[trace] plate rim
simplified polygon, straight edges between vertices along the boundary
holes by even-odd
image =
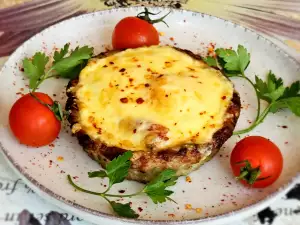
[[[163,224],[204,224],[208,223],[218,224],[223,220],[231,221],[243,218],[250,214],[253,214],[266,207],[289,191],[296,183],[297,178],[300,178],[300,171],[284,185],[265,198],[257,202],[250,204],[245,207],[229,212],[207,217],[201,218],[178,220],[161,220],[139,219],[133,219],[121,217],[113,214],[105,213],[83,206],[67,199],[55,193],[48,188],[42,185],[18,165],[10,155],[8,150],[7,150],[0,141],[0,148],[3,156],[8,164],[13,170],[17,174],[21,177],[23,181],[41,197],[55,205],[65,210],[75,214],[82,214],[79,216],[91,222],[95,221],[88,217],[99,217],[112,221],[139,224],[141,223],[162,225]],[[168,7],[162,7],[150,6],[146,8],[157,10],[168,10],[174,13],[189,13],[193,15],[198,15],[204,17],[215,18],[225,23],[229,23],[235,27],[243,28],[245,32],[249,32],[257,36],[257,38],[261,39],[278,52],[293,62],[300,70],[300,63],[283,49],[263,35],[252,29],[228,20],[208,14],[187,9],[176,9]],[[22,48],[34,40],[37,36],[58,25],[61,25],[70,21],[92,16],[119,12],[121,11],[125,12],[134,10],[135,11],[145,8],[141,6],[133,6],[129,7],[123,7],[100,10],[75,16],[51,25],[40,31],[24,42],[11,54],[3,66],[0,71],[0,77],[3,72],[14,56],[22,52]]]

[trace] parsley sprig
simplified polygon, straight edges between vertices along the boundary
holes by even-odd
[[[63,116],[62,109],[61,105],[56,101],[51,105],[45,103],[40,100],[34,93],[41,84],[43,82],[47,79],[55,77],[61,77],[70,79],[74,78],[78,75],[80,71],[86,64],[88,59],[92,58],[93,52],[93,48],[86,46],[80,48],[78,47],[73,50],[69,52],[69,48],[70,44],[68,43],[59,51],[55,51],[53,58],[53,62],[50,68],[45,67],[49,62],[49,57],[45,55],[45,53],[40,52],[36,52],[32,58],[25,58],[23,61],[24,73],[29,79],[29,87],[31,96],[35,98],[39,102],[49,108],[55,115],[58,120],[61,121],[63,120]]]
[[[169,197],[174,192],[166,189],[169,187],[175,185],[178,178],[174,170],[167,169],[158,174],[152,181],[145,185],[143,189],[138,192],[131,194],[124,195],[114,194],[110,194],[108,193],[113,185],[124,181],[128,174],[131,163],[130,159],[132,156],[132,152],[128,151],[127,152],[119,156],[106,165],[106,171],[104,170],[96,171],[88,173],[89,178],[109,178],[109,183],[108,188],[103,192],[96,192],[85,189],[80,187],[74,183],[70,175],[67,176],[69,183],[77,190],[90,194],[100,196],[106,200],[109,203],[116,214],[123,217],[133,218],[137,218],[139,216],[131,207],[129,203],[124,204],[112,201],[108,198],[118,198],[133,197],[141,194],[145,194],[150,197],[155,204],[160,203],[166,202],[167,200],[175,202],[174,200]]]
[[[68,43],[59,51],[55,51],[53,58],[53,62],[52,66],[48,69],[46,69],[46,66],[49,61],[49,57],[45,55],[45,53],[40,52],[36,52],[32,59],[26,57],[23,61],[24,70],[25,74],[29,79],[29,87],[31,90],[31,92],[34,92],[44,80],[54,77],[61,77],[70,79],[75,78],[86,63],[88,59],[92,58],[93,52],[93,48],[86,46],[80,47],[82,48],[77,47],[69,53],[69,48],[70,44]]]
[[[254,121],[248,128],[238,131],[234,132],[234,134],[241,134],[246,133],[252,130],[264,121],[264,120],[269,113],[275,113],[283,109],[288,109],[293,112],[296,116],[300,116],[300,82],[298,81],[294,82],[290,87],[284,87],[283,82],[281,78],[277,78],[270,70],[268,74],[266,82],[265,82],[257,76],[255,76],[255,82],[251,81],[245,74],[245,70],[246,70],[250,62],[250,55],[245,47],[238,45],[237,51],[230,49],[219,48],[215,50],[216,55],[215,57],[209,56],[203,59],[208,65],[220,69],[224,75],[230,78],[235,77],[246,79],[254,89],[256,94],[257,100],[257,112],[256,117]],[[260,106],[262,100],[267,102],[269,106],[267,106],[262,113]]]

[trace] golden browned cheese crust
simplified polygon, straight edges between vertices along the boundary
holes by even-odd
[[[227,109],[224,121],[222,128],[215,132],[211,142],[200,145],[194,144],[184,144],[181,146],[174,148],[166,149],[158,152],[152,151],[133,151],[133,156],[131,159],[132,164],[127,179],[135,180],[141,182],[148,182],[161,171],[168,168],[177,171],[177,175],[185,175],[196,169],[215,155],[221,147],[231,136],[240,114],[241,105],[239,96],[237,92],[234,92],[230,104]],[[74,134],[77,136],[79,143],[84,149],[90,157],[97,161],[105,168],[106,164],[113,159],[127,150],[121,148],[108,146],[101,142],[92,140],[85,132],[84,130],[79,130]],[[72,92],[72,87],[76,86],[79,79],[75,79],[70,81],[67,87],[67,93],[68,97],[66,105],[66,109],[70,112],[69,120],[71,127],[78,122],[78,106],[77,106],[75,93]],[[189,51],[176,48],[181,51],[189,55],[198,60],[201,60],[201,57],[196,55]],[[112,51],[110,52],[102,53],[96,57],[100,58],[116,53]]]

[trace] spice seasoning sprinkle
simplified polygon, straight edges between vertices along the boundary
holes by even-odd
[[[108,63],[112,65],[115,63],[111,61],[111,62]]]
[[[136,99],[136,103],[139,104],[141,104],[145,101],[141,98],[137,98],[139,99]]]
[[[125,72],[127,70],[124,68],[122,68],[118,71],[121,72]]]
[[[58,156],[57,159],[57,161],[63,161],[64,159],[64,157],[60,156]]]
[[[186,182],[191,183],[192,181],[190,177],[191,176],[187,176],[186,178]]]
[[[122,98],[119,100],[123,103],[128,103],[128,99],[126,98]]]
[[[185,209],[192,209],[192,205],[190,204],[185,204]]]

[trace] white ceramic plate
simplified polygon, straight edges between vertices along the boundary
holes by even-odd
[[[20,96],[20,92],[27,92],[26,86],[28,82],[20,70],[22,58],[31,56],[37,51],[44,51],[48,54],[52,54],[55,47],[61,48],[65,43],[70,42],[72,47],[79,45],[89,45],[95,48],[96,54],[110,47],[113,27],[123,17],[136,15],[143,8],[125,8],[92,13],[70,19],[53,26],[36,35],[21,46],[11,56],[1,71],[0,94],[0,143],[7,160],[15,170],[37,193],[63,208],[77,214],[87,220],[97,223],[107,222],[112,224],[131,223],[148,223],[220,224],[231,220],[238,219],[256,212],[269,204],[277,197],[282,195],[291,187],[300,167],[299,135],[300,119],[288,112],[282,112],[267,117],[266,121],[251,133],[269,138],[279,146],[284,156],[284,167],[282,175],[272,186],[261,190],[247,189],[234,180],[229,164],[229,156],[232,149],[240,137],[234,136],[228,140],[217,156],[198,170],[190,174],[192,182],[188,184],[184,177],[180,178],[178,184],[172,189],[176,192],[173,196],[178,205],[170,202],[156,206],[145,196],[136,197],[127,201],[132,201],[134,210],[141,206],[140,220],[134,220],[119,218],[113,215],[109,206],[103,199],[76,191],[67,183],[66,174],[79,177],[76,180],[80,185],[92,190],[99,191],[103,190],[107,180],[87,179],[87,172],[99,169],[98,164],[90,159],[78,144],[76,139],[71,136],[67,128],[61,132],[54,145],[41,148],[30,148],[19,144],[11,134],[8,125],[8,114],[11,106]],[[236,48],[238,44],[244,45],[251,53],[251,63],[245,74],[253,80],[255,73],[263,79],[270,68],[278,76],[282,77],[287,85],[299,77],[299,65],[290,57],[269,41],[252,31],[227,21],[203,14],[180,10],[173,10],[166,20],[170,28],[162,24],[157,24],[157,29],[165,34],[161,39],[162,44],[176,45],[177,47],[189,49],[196,53],[205,53],[210,42],[215,43],[219,46]],[[237,129],[248,125],[248,120],[252,120],[256,114],[255,95],[250,87],[241,80],[233,79],[237,89],[240,93],[243,106],[242,114],[239,120]],[[65,103],[65,86],[68,80],[56,79],[45,81],[40,90],[47,93],[63,104]],[[131,193],[141,188],[142,184],[126,181],[113,188],[112,193],[122,189],[127,193]],[[186,204],[190,204],[194,207],[203,209],[202,213],[184,209]],[[151,11],[167,13],[169,9],[152,8]],[[60,156],[64,157],[63,162],[56,159]],[[287,130],[281,127],[288,126]]]

